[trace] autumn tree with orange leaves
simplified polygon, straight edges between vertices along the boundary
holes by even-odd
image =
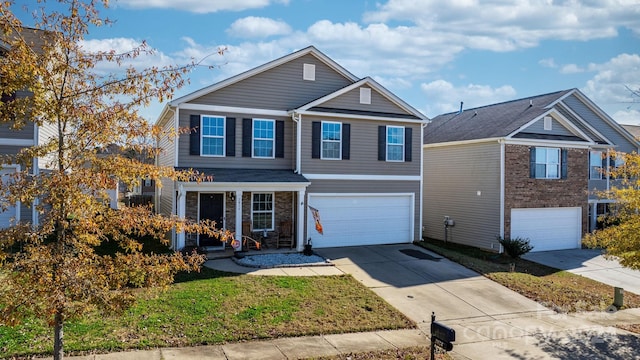
[[[139,116],[137,110],[155,100],[164,101],[186,82],[185,76],[197,64],[193,63],[184,66],[152,67],[140,70],[124,64],[153,51],[144,43],[127,53],[86,51],[83,41],[92,27],[109,25],[110,21],[100,16],[99,7],[108,7],[108,1],[53,0],[55,11],[46,11],[47,1],[34,2],[34,28],[26,28],[14,14],[17,6],[10,1],[0,1],[0,30],[5,50],[0,56],[0,125],[19,130],[33,122],[39,129],[41,141],[14,154],[0,156],[0,164],[20,164],[20,171],[0,181],[0,211],[20,203],[35,207],[39,215],[39,224],[18,223],[7,229],[0,229],[0,325],[13,325],[28,317],[36,316],[46,320],[54,329],[54,359],[63,358],[63,329],[65,322],[91,311],[118,312],[133,304],[135,288],[166,287],[178,271],[197,271],[204,260],[200,255],[152,254],[143,250],[139,237],[149,236],[162,241],[170,230],[205,233],[226,240],[229,234],[215,228],[211,222],[191,223],[184,220],[156,215],[147,207],[126,207],[113,211],[105,200],[118,179],[131,186],[142,178],[157,180],[163,177],[178,180],[203,180],[196,174],[177,171],[144,163],[137,158],[104,152],[115,143],[121,150],[154,156],[156,150],[150,140],[162,135],[160,130]],[[95,248],[108,241],[118,245],[119,252],[108,255],[99,254]],[[106,74],[97,70],[99,65],[106,65],[119,68],[117,72]]]

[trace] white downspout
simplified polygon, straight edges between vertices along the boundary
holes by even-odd
[[[302,140],[301,141],[302,122],[302,117],[301,113],[293,112],[291,116],[293,121],[296,123],[296,166],[294,172],[301,175],[301,146]]]
[[[500,148],[500,212],[500,227],[499,234],[500,238],[505,239],[505,143],[503,138],[499,140]],[[499,246],[499,253],[503,253],[503,248],[501,244]]]
[[[421,144],[420,159],[420,182],[419,197],[420,195],[419,204],[420,204],[419,211],[419,236],[418,241],[423,241],[423,210],[425,206],[424,201],[424,150],[422,146],[424,137],[424,130],[429,123],[425,123],[421,125],[420,144]]]

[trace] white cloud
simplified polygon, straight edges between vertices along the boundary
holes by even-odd
[[[538,61],[538,64],[544,67],[551,68],[555,68],[558,66],[553,58],[545,58],[547,59],[542,59]]]
[[[96,72],[103,74],[122,72],[126,67],[131,66],[139,70],[147,68],[152,64],[157,67],[161,67],[174,64],[171,58],[158,50],[152,49],[148,43],[146,49],[152,52],[142,53],[137,57],[123,61],[122,65],[119,65],[115,62],[101,62],[97,63],[95,68]],[[111,38],[107,39],[99,39],[85,40],[80,43],[83,50],[90,53],[103,52],[108,52],[112,51],[116,54],[124,54],[140,47],[143,42],[130,38]]]
[[[547,1],[523,0],[512,2],[497,0],[480,1],[476,0],[456,0],[444,2],[437,0],[390,0],[377,6],[377,10],[364,14],[364,20],[371,23],[396,21],[409,22],[432,34],[437,34],[470,48],[498,51],[511,51],[516,49],[536,46],[540,41],[548,39],[565,40],[586,40],[613,37],[617,35],[617,28],[626,27],[640,34],[640,8],[634,1],[624,0],[609,0],[600,2],[574,1],[555,2]]]
[[[464,109],[466,109],[507,101],[515,98],[516,92],[514,88],[509,85],[505,85],[495,88],[485,85],[469,84],[465,86],[454,86],[453,84],[443,80],[436,80],[436,81],[421,84],[421,90],[426,98],[427,107],[426,111],[428,116],[433,117],[441,114],[459,110],[460,102],[464,102]]]
[[[562,66],[562,68],[560,69],[560,73],[565,74],[572,74],[581,73],[585,71],[586,70],[582,68],[575,64],[569,64]]]
[[[195,13],[213,13],[223,11],[240,11],[267,7],[273,3],[277,3],[288,4],[289,0],[179,0],[120,0],[115,4],[139,9],[152,8],[174,9],[183,11],[187,11]]]
[[[640,99],[632,94],[628,88],[633,89],[640,89],[640,55],[636,54],[621,54],[602,64],[589,64],[589,70],[597,73],[586,84],[581,90],[591,99],[611,115],[616,120],[620,122],[628,121],[630,116],[634,116],[635,113],[628,111],[635,110],[635,106],[640,107]]]
[[[291,33],[292,29],[286,22],[274,20],[269,18],[251,16],[236,20],[227,31],[230,35],[245,38],[264,38],[276,35],[285,35]]]
[[[638,109],[633,109],[616,111],[612,116],[612,118],[621,124],[640,125],[640,102],[637,106]]]

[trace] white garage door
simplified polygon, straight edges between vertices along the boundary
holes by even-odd
[[[519,237],[524,238],[529,238],[531,243],[534,247],[532,252],[541,251],[555,250],[579,248],[581,245],[581,236],[582,212],[580,207],[572,207],[568,208],[545,208],[511,209],[511,238]]]
[[[0,228],[5,228],[9,227],[12,218],[16,217],[16,207],[10,207],[5,211],[0,213]],[[7,181],[7,177],[3,175],[14,173],[16,170],[13,168],[4,167],[6,168],[0,169],[0,175],[3,181]],[[1,212],[1,207],[0,210]]]
[[[414,205],[414,194],[391,194],[387,195],[373,194],[349,194],[339,195],[309,194],[308,205],[318,210],[323,228],[323,236],[316,231],[312,214],[308,210],[307,225],[307,236],[312,238],[313,247],[319,248],[398,243],[409,243],[413,241]]]

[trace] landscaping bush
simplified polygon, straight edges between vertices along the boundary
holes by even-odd
[[[505,252],[513,259],[519,259],[523,255],[529,252],[534,248],[530,244],[530,239],[526,238],[517,237],[513,239],[503,239],[498,236],[498,240],[503,247]]]

